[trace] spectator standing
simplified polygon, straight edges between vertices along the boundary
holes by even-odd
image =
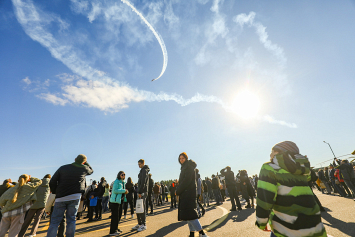
[[[220,197],[220,185],[218,181],[218,180],[214,174],[212,176],[212,188],[216,203],[216,205],[221,205],[222,203],[222,201]]]
[[[230,202],[231,200],[232,207],[231,211],[236,211],[236,205],[237,203],[238,210],[242,210],[238,195],[237,190],[236,182],[235,180],[234,173],[231,169],[231,167],[227,166],[227,167],[221,170],[220,173],[225,177],[226,185],[227,188],[230,196]]]
[[[55,201],[55,197],[56,195],[52,193],[51,192],[48,198],[46,203],[45,208],[46,213],[50,216],[50,222],[51,224],[52,217],[51,213],[53,213],[53,210]],[[65,214],[64,214],[60,223],[58,230],[57,237],[64,237],[65,229]]]
[[[12,182],[12,180],[11,179],[8,179],[4,180],[2,185],[0,185],[0,197],[10,188],[15,186],[16,184],[16,182]],[[1,208],[0,206],[0,208],[0,221],[2,217]]]
[[[165,197],[166,195],[165,190],[165,186],[163,182],[161,182],[161,191],[162,199],[162,203],[165,202]]]
[[[134,196],[133,198],[134,192],[134,185],[130,176],[127,180],[126,188],[128,191],[128,193],[126,195],[127,202],[124,202],[124,217],[126,220],[127,211],[128,207],[128,203],[129,204],[131,211],[131,218],[134,218],[134,207],[133,202]]]
[[[49,184],[51,192],[56,195],[55,203],[54,208],[52,213],[51,222],[47,233],[47,237],[54,237],[57,235],[58,227],[63,217],[64,213],[66,213],[66,220],[67,224],[66,229],[66,237],[73,237],[75,234],[76,220],[76,216],[81,196],[85,192],[85,188],[86,176],[92,174],[93,170],[87,161],[87,157],[81,153],[75,158],[75,162],[71,164],[64,165],[59,168],[52,177]]]
[[[214,197],[213,192],[211,179],[207,178],[206,179],[206,183],[208,187],[209,199],[211,200],[215,199],[212,197]]]
[[[117,178],[114,182],[110,199],[111,207],[111,215],[110,232],[109,236],[116,236],[121,234],[122,232],[118,227],[120,216],[119,210],[122,203],[123,195],[128,193],[128,191],[125,187],[125,183],[124,181],[125,177],[125,173],[122,171],[120,171],[117,176]]]
[[[154,194],[154,198],[156,202],[156,206],[157,206],[161,205],[159,204],[159,200],[162,201],[159,199],[160,187],[158,184],[159,183],[155,183],[153,190]]]
[[[169,208],[176,208],[176,182],[172,182],[169,188],[171,199],[171,207]]]
[[[8,235],[9,237],[18,236],[22,226],[25,216],[26,211],[30,209],[32,202],[36,200],[36,196],[35,193],[38,188],[42,182],[41,180],[30,176],[26,174],[24,174],[19,177],[18,183],[13,187],[7,190],[0,198],[0,206],[2,209],[2,217],[0,225],[0,237],[4,237],[8,230],[9,231]]]
[[[194,237],[196,231],[199,232],[199,236],[207,237],[204,232],[200,223],[198,219],[199,217],[197,210],[196,200],[197,186],[196,184],[195,169],[197,165],[193,160],[189,160],[187,154],[184,152],[179,155],[179,162],[181,165],[181,170],[179,178],[179,186],[176,191],[177,195],[179,195],[178,217],[178,221],[187,221],[189,227],[190,233],[190,237]]]
[[[327,236],[326,231],[321,220],[320,209],[315,200],[313,193],[308,185],[307,176],[310,171],[310,164],[308,158],[299,154],[299,150],[296,144],[290,141],[285,141],[275,145],[272,149],[270,156],[270,162],[264,163],[260,171],[258,188],[257,192],[256,225],[262,230],[267,230],[267,223],[270,223],[272,233],[271,236]]]
[[[97,198],[95,199],[95,198],[97,195],[97,189],[96,180],[94,180],[90,186],[88,188],[85,195],[87,199],[88,214],[88,218],[87,222],[90,222],[94,221],[93,216],[94,211],[96,208],[97,202]],[[94,198],[95,200],[93,200]],[[96,201],[96,205],[95,203]]]
[[[354,177],[353,168],[351,164],[349,164],[347,160],[343,160],[335,159],[336,162],[337,160],[338,166],[336,167],[335,168],[340,170],[345,184],[352,192],[352,197],[355,197],[355,187],[352,182],[352,180]]]
[[[50,190],[49,187],[49,183],[51,176],[50,174],[46,174],[42,180],[42,184],[40,185],[36,191],[36,195],[37,199],[31,207],[28,212],[23,224],[20,232],[18,236],[23,237],[32,221],[34,218],[34,220],[31,231],[29,236],[31,237],[36,236],[37,229],[43,213],[45,212],[45,207],[47,199],[49,195]]]
[[[102,203],[103,211],[104,213],[108,211],[108,204],[110,197],[110,192],[109,194],[110,186],[107,182],[105,188],[105,193],[103,195]]]
[[[95,219],[98,220],[102,220],[102,208],[103,196],[105,192],[105,187],[107,183],[104,177],[103,176],[100,180],[99,184],[97,186],[97,191],[96,189],[97,197],[97,204],[95,208]]]
[[[327,194],[331,194],[331,190],[329,185],[328,184],[327,180],[324,174],[324,170],[320,169],[319,168],[318,175],[319,180],[323,183],[327,190]],[[323,188],[322,191],[323,193]]]
[[[138,223],[135,227],[131,228],[134,230],[141,231],[143,231],[147,229],[146,224],[145,203],[145,199],[146,199],[149,187],[149,173],[150,169],[146,164],[145,166],[145,162],[142,158],[138,161],[138,165],[141,170],[138,176],[138,197],[139,199],[143,199],[143,213],[137,213],[137,217]]]
[[[336,171],[333,166],[333,164],[330,164],[329,167],[329,178],[333,186],[334,190],[336,190],[339,194],[340,196],[345,197],[346,195],[344,191],[340,186],[340,182],[339,181],[335,176],[335,171]]]
[[[208,186],[205,179],[204,181],[203,179],[202,184],[204,188],[203,189],[203,194],[202,192],[203,198],[204,206],[206,206],[206,201],[207,203],[207,207],[209,207],[209,201]]]
[[[148,216],[148,208],[150,205],[151,210],[149,214],[149,215],[153,215],[153,204],[152,200],[153,198],[153,194],[154,180],[152,178],[152,174],[149,174],[149,182],[148,193],[146,201],[146,212]]]

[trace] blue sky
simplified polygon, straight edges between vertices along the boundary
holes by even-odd
[[[197,164],[203,178],[228,165],[235,171],[245,168],[251,174],[257,174],[263,162],[268,161],[271,148],[275,143],[285,140],[294,141],[314,165],[333,157],[330,149],[323,141],[329,142],[337,156],[347,154],[354,150],[354,76],[355,1],[344,1],[340,4],[333,1],[219,1],[215,0],[177,1],[130,1],[155,32],[123,1],[56,0],[50,1],[13,0],[0,2],[0,82],[1,156],[0,179],[16,178],[24,172],[39,178],[48,173],[53,174],[58,167],[71,162],[80,152],[86,155],[95,172],[90,178],[97,179],[104,175],[111,182],[121,169],[136,182],[139,169],[136,162],[142,157],[150,167],[155,180],[176,179],[179,174],[178,154],[185,151]],[[161,41],[165,43],[168,61],[164,60]],[[254,116],[245,117],[244,106],[251,110]],[[251,98],[243,96],[237,101],[245,90],[249,91]],[[255,98],[260,102],[259,107],[250,101]],[[150,82],[162,73],[157,81]],[[168,63],[166,69],[162,70],[164,63]]]

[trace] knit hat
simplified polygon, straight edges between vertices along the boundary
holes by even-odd
[[[75,162],[79,164],[82,164],[86,162],[87,161],[87,157],[85,155],[81,154],[80,154],[75,158]]]
[[[278,143],[272,148],[273,150],[277,149],[283,152],[288,152],[286,151],[291,152],[297,154],[299,154],[299,149],[295,143],[290,141],[285,141]]]

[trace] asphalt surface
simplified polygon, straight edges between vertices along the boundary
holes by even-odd
[[[255,209],[245,209],[246,202],[242,202],[243,210],[235,212],[230,212],[231,205],[228,198],[221,206],[212,205],[206,209],[206,215],[200,219],[201,224],[203,228],[208,230],[207,235],[211,237],[224,236],[262,237],[270,236],[270,233],[259,230],[255,225]],[[130,229],[137,224],[136,214],[132,220],[131,215],[127,215],[127,219],[122,219],[118,227],[124,232],[119,236],[130,236],[139,237],[143,236],[156,237],[165,236],[178,237],[189,236],[189,230],[186,222],[181,222],[177,221],[177,209],[170,209],[170,203],[154,208],[154,215],[147,217],[147,230],[141,232],[133,231]],[[353,199],[330,195],[323,194],[315,190],[315,193],[327,211],[322,213],[322,218],[328,234],[334,237],[355,236],[355,203]],[[108,236],[110,223],[110,212],[103,214],[103,220],[94,222],[87,223],[85,219],[77,220],[76,235],[85,236]],[[45,236],[49,225],[49,219],[44,219],[41,222],[37,232],[37,237]]]

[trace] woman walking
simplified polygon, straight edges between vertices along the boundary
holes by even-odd
[[[128,208],[128,204],[129,204],[131,211],[131,218],[134,218],[134,206],[133,202],[134,196],[133,198],[134,190],[134,182],[133,184],[132,180],[130,176],[127,181],[126,188],[128,191],[128,193],[126,195],[127,202],[124,202],[124,219],[126,219],[127,210]]]
[[[257,193],[256,224],[261,230],[268,231],[267,224],[270,223],[271,229],[271,236],[306,236],[310,237],[314,236],[323,237],[327,236],[324,226],[321,220],[320,209],[308,184],[307,177],[310,172],[310,164],[308,158],[299,154],[299,150],[296,144],[290,141],[285,141],[277,144],[273,147],[270,156],[270,162],[264,163],[260,172]]]
[[[0,201],[0,207],[2,207],[2,217],[0,225],[0,237],[4,237],[8,230],[9,230],[8,236],[11,237],[18,236],[25,218],[25,212],[31,208],[32,202],[36,200],[35,194],[38,187],[42,184],[42,180],[29,176],[31,175],[24,174],[19,177],[18,183],[15,186],[8,190],[1,196]]]
[[[113,236],[121,234],[122,230],[118,229],[119,217],[119,212],[120,206],[122,202],[122,195],[128,193],[128,191],[125,187],[125,183],[124,181],[125,177],[125,173],[122,171],[120,171],[117,176],[117,178],[114,182],[112,190],[112,192],[110,200],[111,206],[111,217],[110,232],[109,236]]]
[[[190,231],[190,237],[194,237],[195,231],[198,231],[200,237],[207,237],[203,230],[201,225],[198,219],[199,217],[197,210],[196,196],[197,190],[195,174],[195,169],[197,165],[194,161],[188,159],[188,155],[184,152],[179,155],[179,162],[181,165],[181,172],[179,178],[179,186],[177,187],[176,194],[179,195],[178,218],[179,221],[187,221]]]

